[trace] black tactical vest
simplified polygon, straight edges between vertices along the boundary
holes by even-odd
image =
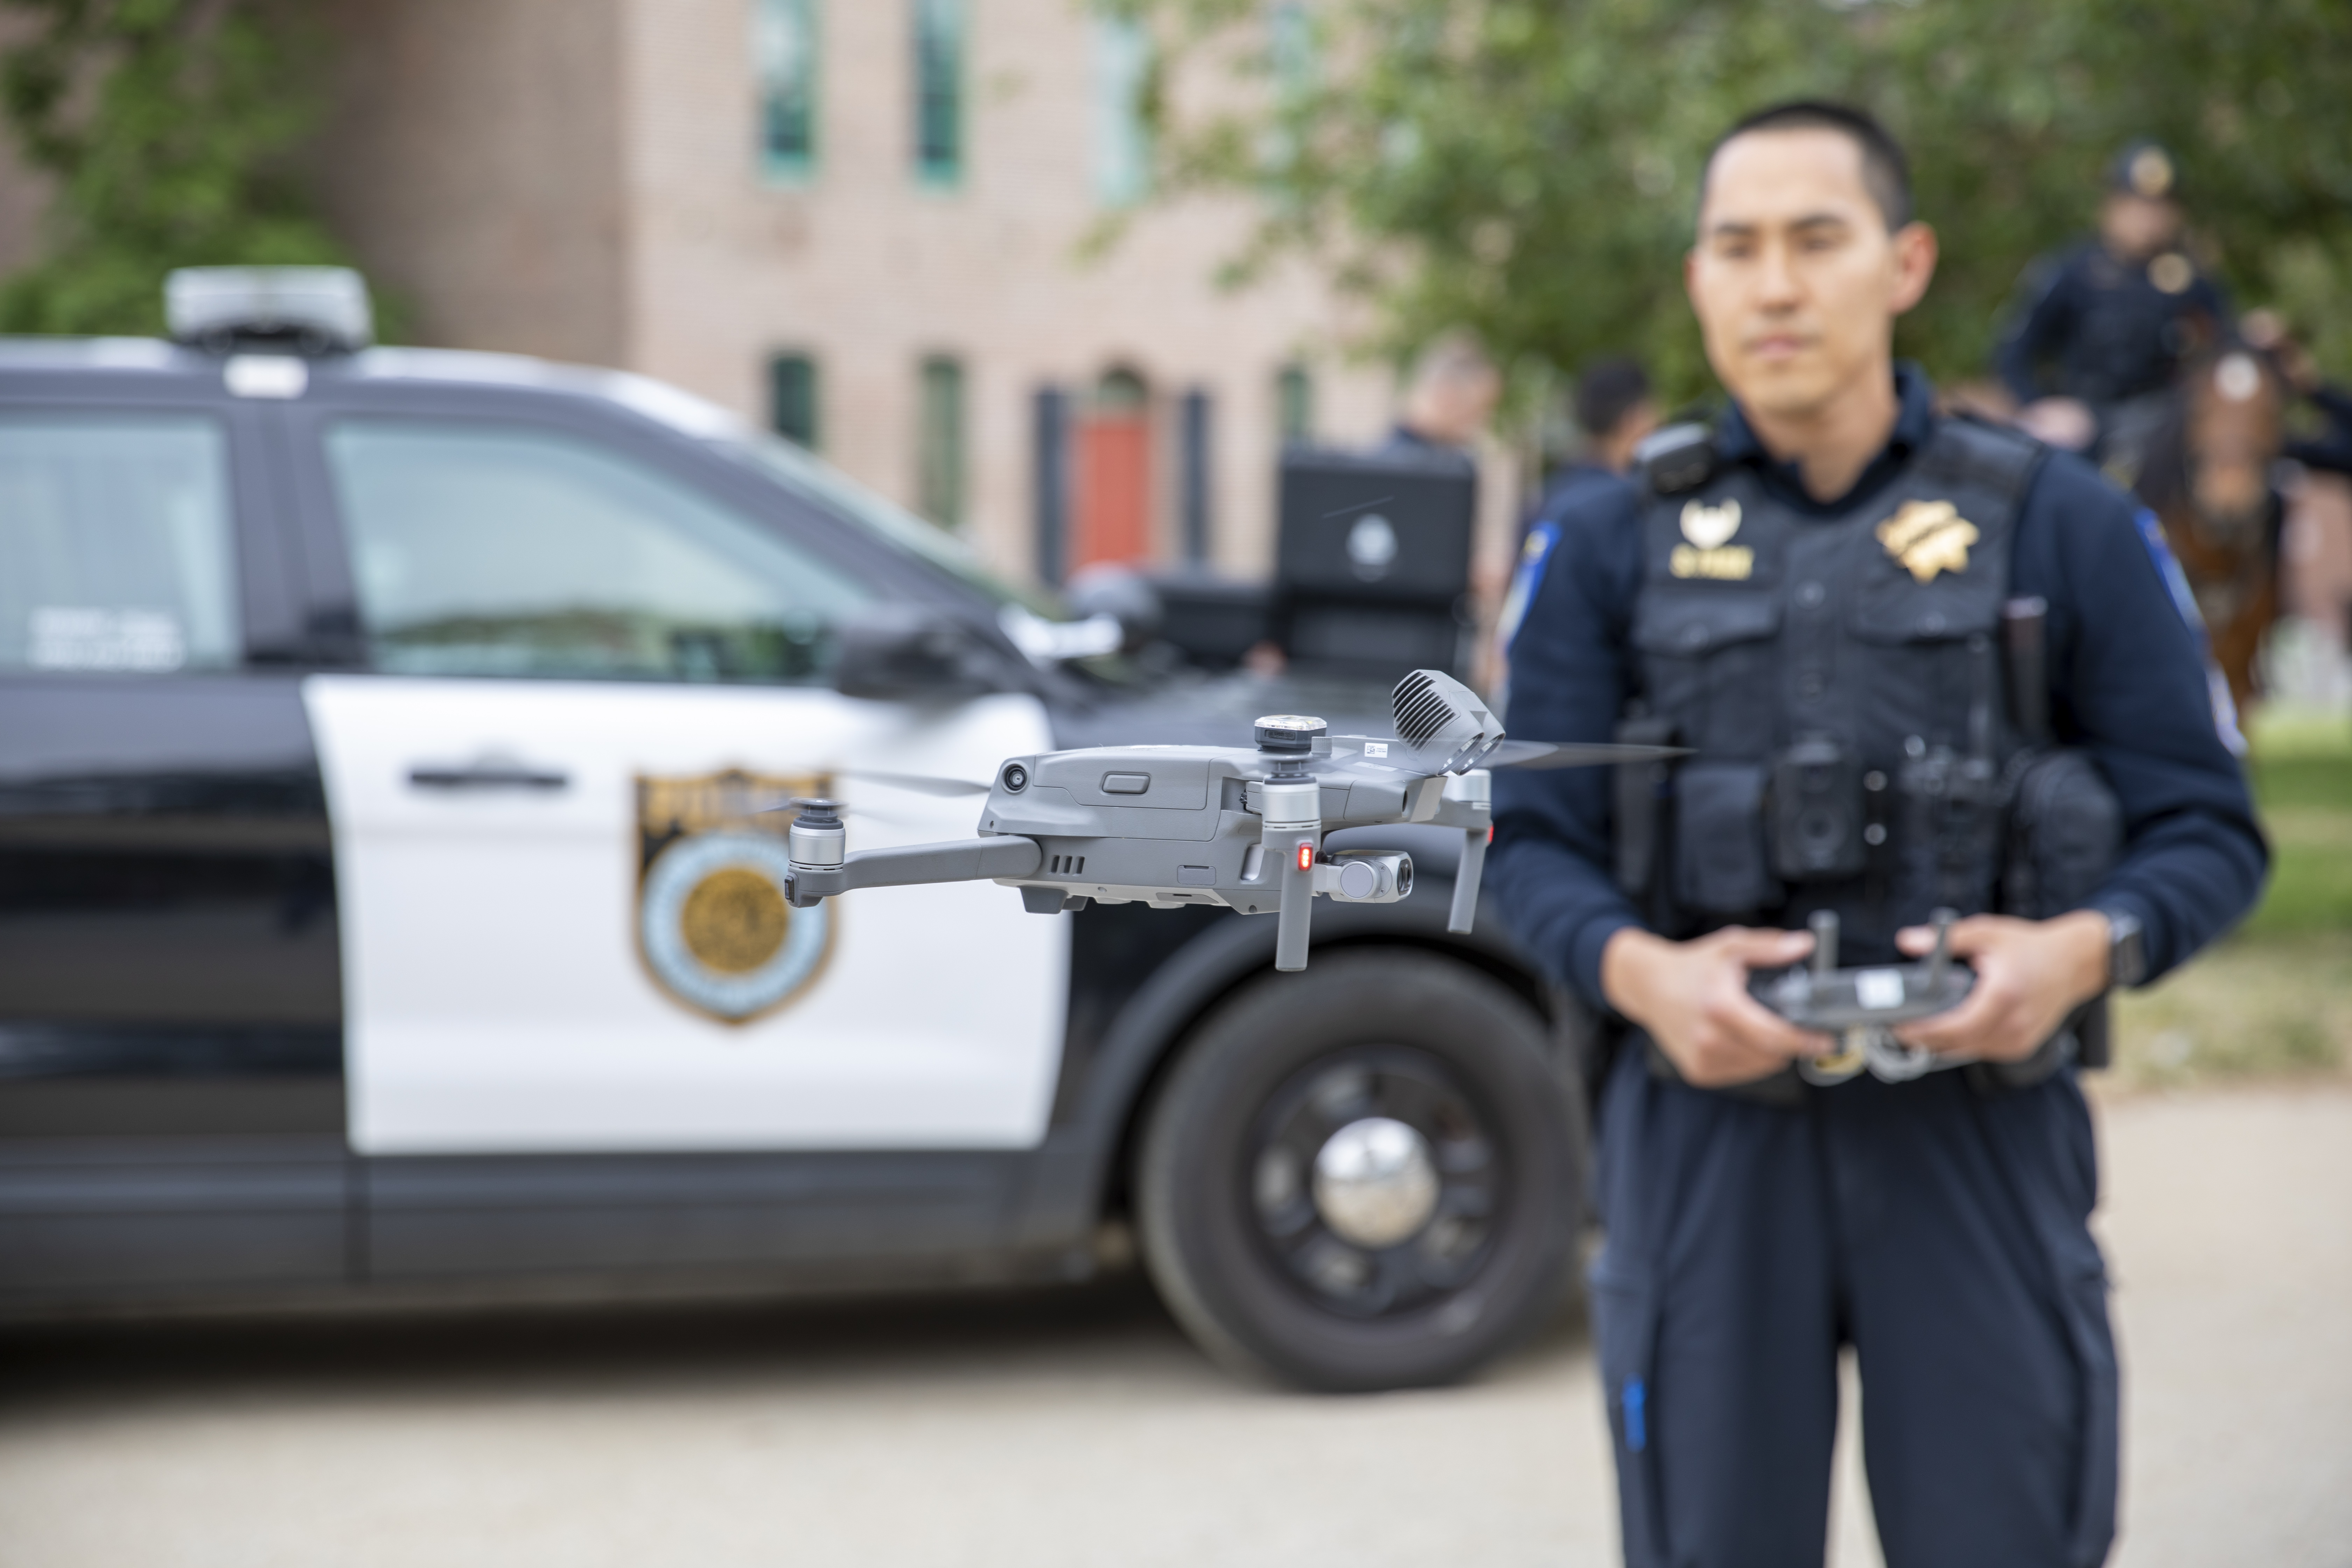
[[[1816,909],[1839,913],[1847,963],[1893,960],[1893,932],[1944,905],[1968,915],[1997,907],[2007,771],[2022,748],[2005,698],[2000,635],[2016,515],[2042,449],[2009,431],[1940,418],[1930,438],[1891,481],[1841,516],[1810,517],[1770,497],[1752,467],[1730,467],[1685,491],[1649,495],[1644,512],[1644,577],[1632,627],[1641,734],[1692,748],[1694,754],[1636,788],[1654,798],[1629,801],[1621,780],[1620,875],[1658,930],[1682,937],[1732,922],[1801,927]],[[1628,854],[1628,805],[1646,814],[1649,842]]]

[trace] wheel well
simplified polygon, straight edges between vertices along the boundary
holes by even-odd
[[[1124,1217],[1129,1208],[1132,1166],[1143,1122],[1162,1084],[1202,1020],[1235,992],[1275,972],[1270,963],[1241,971],[1218,987],[1201,995],[1171,1030],[1123,1110],[1100,1202],[1101,1218]],[[1453,942],[1411,932],[1387,931],[1353,934],[1314,945],[1314,956],[1370,948],[1403,949],[1431,953],[1459,963],[1496,979],[1528,1005],[1555,1033],[1560,1026],[1560,994],[1523,966],[1475,944]]]

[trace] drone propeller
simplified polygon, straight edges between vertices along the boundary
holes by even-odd
[[[827,816],[835,819],[853,815],[867,821],[903,826],[909,825],[912,819],[901,815],[866,805],[852,806],[831,797],[794,797],[788,799],[777,799],[755,809],[755,815],[792,814],[796,821],[803,814],[812,817]]]
[[[1538,771],[1666,760],[1689,754],[1686,748],[1637,744],[1593,742],[1548,742],[1506,740],[1480,765],[1489,767],[1514,767]]]
[[[1596,742],[1539,742],[1507,739],[1500,742],[1475,765],[1488,769],[1507,767],[1545,770],[1665,760],[1686,754],[1686,748]],[[1394,737],[1340,735],[1332,739],[1395,746],[1405,756],[1426,760],[1410,742]],[[1373,765],[1383,765],[1380,758],[1372,758]]]
[[[934,775],[850,769],[835,770],[842,776],[861,779],[937,797],[954,797],[985,795],[992,792],[992,785],[987,783]]]

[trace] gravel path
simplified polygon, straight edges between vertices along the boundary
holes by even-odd
[[[1238,1385],[1202,1363],[1133,1281],[1054,1295],[789,1310],[746,1308],[420,1321],[17,1331],[0,1337],[0,1568],[563,1565],[1146,1565],[1597,1564],[1613,1561],[1614,1530],[1589,1345],[1574,1321],[1466,1389],[1341,1400],[1276,1394]],[[2126,1568],[2246,1562],[2272,1568],[2347,1568],[2352,1547],[2352,1087],[2124,1099],[2104,1109],[2110,1247],[2129,1379]],[[1838,1563],[1875,1562],[1849,1461],[1839,1492]]]

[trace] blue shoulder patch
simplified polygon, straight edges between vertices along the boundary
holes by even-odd
[[[2227,681],[2211,656],[2208,631],[2185,574],[2168,546],[2159,520],[2152,510],[2142,507],[2135,519],[2141,540],[2176,608],[2194,637],[2206,673],[2216,732],[2233,755],[2245,756],[2248,747]]]
[[[2190,584],[2168,546],[2159,520],[2152,510],[2142,507],[2135,519],[2143,544],[2180,615],[2202,647],[2207,641],[2207,632]]]
[[[1530,529],[1496,622],[1496,638],[1503,652],[1507,655],[1542,583],[1544,574],[1559,536],[1559,523],[1543,520]]]

